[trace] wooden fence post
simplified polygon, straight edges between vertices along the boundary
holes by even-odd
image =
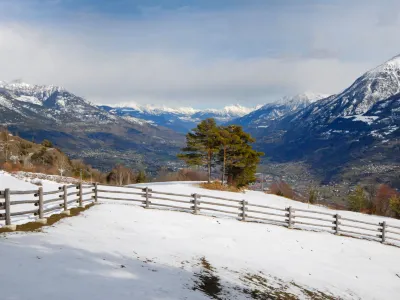
[[[153,191],[147,187],[141,190],[144,192],[145,192],[144,198],[145,196],[145,203],[144,201],[145,207],[146,208],[150,208],[150,203],[151,205],[150,199],[149,201],[151,194],[149,192]]]
[[[246,221],[246,210],[247,210],[246,206],[248,203],[247,201],[243,200],[241,202],[242,207],[241,205],[241,208],[238,208],[242,210],[241,216],[241,218],[242,216],[241,221]]]
[[[194,211],[192,212],[196,215],[198,215],[199,211],[199,207],[197,206],[201,203],[198,202],[198,200],[200,197],[201,196],[195,193],[191,195],[194,199],[193,198],[192,202],[194,205],[192,207]]]
[[[46,224],[47,223],[47,219],[44,218],[44,200],[43,191],[43,187],[39,187],[37,196],[39,197],[38,206],[39,204],[39,212],[38,210],[39,219],[36,220],[36,222],[38,222],[42,224]]]
[[[97,203],[98,201],[98,184],[97,182],[93,184],[94,186],[93,193],[94,191],[94,202]]]
[[[38,193],[39,201],[39,219],[43,219],[43,211],[44,207],[42,206],[44,206],[43,199],[43,187],[39,187]]]
[[[70,215],[70,211],[68,209],[68,194],[67,196],[68,190],[66,185],[63,185],[62,190],[63,190],[63,194],[62,196],[60,195],[63,199],[63,205],[61,205],[65,208],[64,209],[62,213],[62,214],[69,215]]]
[[[332,223],[336,225],[335,226],[333,229],[335,230],[335,235],[339,235],[339,229],[340,221],[339,223],[340,215],[338,214],[336,214],[334,215],[335,221]]]
[[[289,218],[287,220],[288,224],[288,228],[291,229],[293,226],[293,220],[294,216],[293,215],[293,211],[291,206],[290,206],[287,208],[288,214],[285,215]]]
[[[5,224],[7,225],[11,225],[11,219],[10,198],[10,189],[6,188],[4,192],[5,202]]]
[[[381,229],[382,234],[381,235],[381,243],[385,243],[386,239],[386,221],[384,221],[381,223],[380,224],[382,228]]]
[[[79,189],[79,194],[78,192],[79,198],[79,207],[83,207],[83,203],[82,188],[82,182],[80,182],[77,188]]]

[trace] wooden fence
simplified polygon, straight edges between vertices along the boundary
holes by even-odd
[[[23,191],[16,191],[8,189],[0,192],[0,220],[4,220],[6,226],[12,227],[12,217],[19,216],[31,216],[38,220],[45,220],[46,215],[57,212],[68,213],[69,208],[78,206],[83,207],[85,203],[91,203],[112,201],[118,201],[137,204],[145,208],[151,208],[175,210],[197,214],[211,215],[219,217],[232,217],[242,221],[258,222],[283,226],[290,228],[329,232],[338,235],[343,235],[357,237],[394,245],[400,246],[400,226],[389,225],[385,222],[370,222],[363,220],[359,220],[323,211],[295,208],[290,206],[285,208],[251,203],[245,200],[239,200],[194,193],[195,194],[181,194],[157,191],[147,187],[128,186],[119,187],[96,184],[90,185],[65,185],[56,190],[44,192],[40,186],[37,190]],[[23,204],[33,205],[34,209],[23,210],[13,212],[13,207]],[[13,195],[33,195],[34,200],[13,200]],[[49,195],[55,195],[48,199]]]
[[[69,214],[69,209],[75,207],[82,207],[89,202],[94,202],[93,195],[94,186],[81,184],[75,185],[64,185],[55,190],[49,191],[43,191],[42,186],[35,190],[27,190],[21,191],[6,189],[4,191],[0,191],[0,220],[5,221],[5,227],[15,231],[15,225],[12,221],[12,217],[20,217],[45,223],[45,216],[57,213]],[[90,195],[90,199],[85,199],[85,195]],[[22,199],[13,199],[17,197]],[[23,206],[23,210],[19,208]]]

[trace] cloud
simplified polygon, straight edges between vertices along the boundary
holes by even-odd
[[[194,10],[190,8],[176,10],[148,9],[140,17],[118,19],[112,16],[84,11],[80,11],[56,22],[52,19],[34,20],[32,16],[24,18],[12,17],[0,23],[0,80],[11,80],[17,78],[33,83],[62,85],[77,94],[99,103],[137,102],[177,106],[220,107],[234,103],[239,103],[249,106],[267,102],[287,94],[309,91],[336,93],[348,86],[361,73],[396,54],[392,49],[400,49],[400,42],[395,38],[399,23],[395,20],[384,27],[377,25],[383,13],[377,13],[372,2],[362,8],[349,6],[343,11],[344,6],[311,6],[306,10],[289,5],[283,6],[222,10]]]

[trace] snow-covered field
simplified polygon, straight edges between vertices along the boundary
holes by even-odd
[[[146,209],[124,202],[103,201],[80,216],[64,219],[52,226],[33,233],[8,233],[0,237],[0,288],[1,299],[196,299],[283,299],[292,294],[301,299],[356,299],[398,299],[400,292],[400,249],[375,242],[333,235],[328,233],[294,230],[272,225],[240,222],[232,218],[215,218],[211,216],[200,216],[174,211]],[[189,184],[152,184],[154,190],[187,194],[193,193],[208,194],[263,203],[267,205],[282,207],[288,206],[307,207],[307,205],[279,197],[253,192],[242,194],[203,190]],[[363,219],[386,219],[388,223],[399,224],[398,220],[360,215],[349,212],[339,212]],[[32,189],[31,183],[19,182],[18,189]],[[4,188],[4,176],[0,176],[0,189]],[[8,177],[8,184],[18,184]],[[313,209],[328,210],[321,207],[311,207]]]

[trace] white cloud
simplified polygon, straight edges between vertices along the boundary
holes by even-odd
[[[77,94],[99,103],[132,102],[203,107],[221,107],[234,103],[239,103],[249,106],[273,100],[283,95],[306,91],[336,93],[348,86],[358,75],[400,51],[400,40],[395,38],[399,23],[397,19],[382,24],[384,13],[375,11],[375,6],[367,5],[361,8],[349,6],[344,12],[339,10],[340,6],[318,6],[312,12],[294,11],[284,7],[278,17],[275,11],[256,10],[212,12],[196,12],[183,10],[178,12],[157,12],[155,19],[149,11],[143,19],[120,21],[99,15],[80,15],[68,20],[61,20],[51,24],[16,20],[0,23],[0,80],[11,80],[19,78],[32,83],[62,85]]]

